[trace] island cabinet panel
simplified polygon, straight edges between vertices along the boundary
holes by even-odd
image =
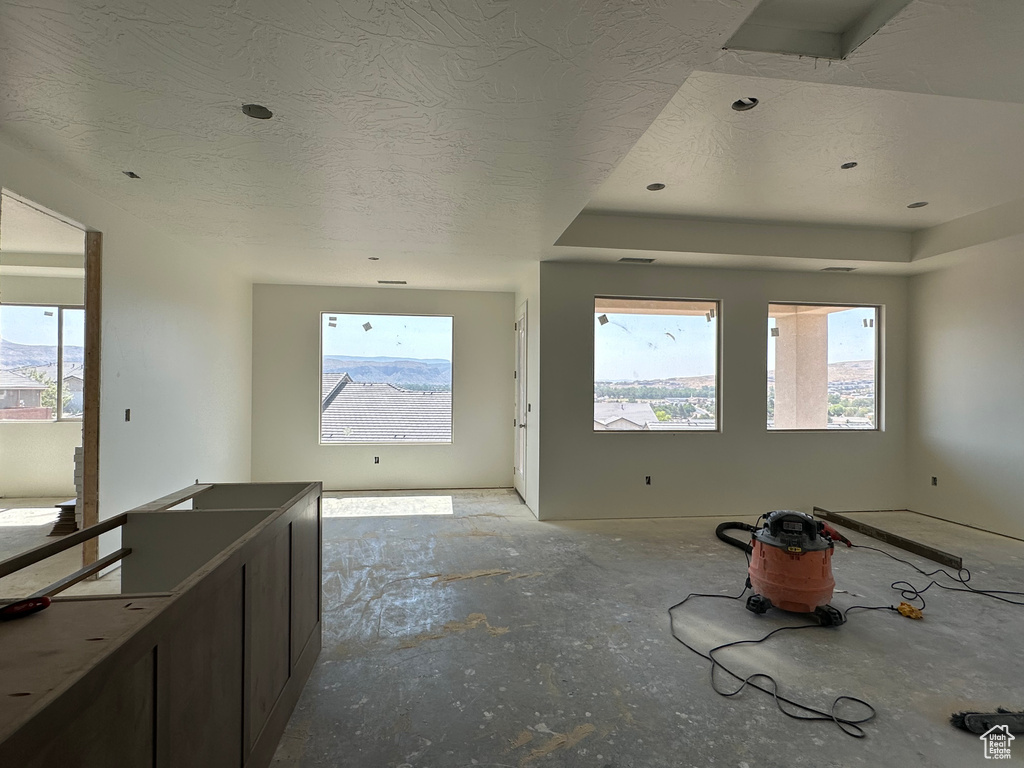
[[[292,573],[291,660],[293,665],[297,664],[302,653],[320,622],[321,602],[321,527],[320,498],[309,498],[304,508],[292,523],[291,550],[291,561]]]
[[[248,635],[251,639],[249,689],[250,715],[249,732],[250,746],[255,744],[288,680],[290,673],[290,530],[290,526],[280,531],[256,553],[247,565],[247,612],[250,625]]]
[[[0,696],[0,767],[43,768],[267,768],[321,648],[321,487],[319,483],[198,484],[146,504],[100,526],[103,531],[119,525],[126,554],[123,588],[144,587],[142,592],[54,599],[50,608],[22,619],[0,623],[0,677],[8,695]],[[0,568],[21,569],[25,558],[0,563]]]
[[[55,724],[54,732],[19,762],[0,761],[0,765],[21,766],[28,768],[110,768],[114,766],[142,766],[152,764],[155,744],[154,717],[154,653],[150,651],[132,663],[121,666],[95,688],[93,701],[63,724]]]
[[[243,764],[242,719],[243,712],[244,600],[244,572],[240,567],[218,582],[203,582],[197,586],[182,617],[159,648],[158,665],[160,686],[158,702],[162,711],[166,711],[165,731],[160,734],[162,744],[166,744],[167,768],[191,768],[202,765],[240,768]]]

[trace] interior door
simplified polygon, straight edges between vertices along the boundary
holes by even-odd
[[[516,344],[515,390],[514,447],[514,487],[525,500],[526,492],[527,430],[528,426],[527,383],[527,306],[525,302],[518,310],[515,326]]]

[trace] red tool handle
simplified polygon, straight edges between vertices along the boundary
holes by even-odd
[[[852,542],[846,537],[840,533],[834,528],[827,523],[822,523],[824,532],[834,541],[840,541],[846,544],[847,547],[852,547]]]
[[[0,608],[0,621],[12,620],[38,612],[50,606],[52,601],[50,597],[44,596],[42,597],[25,599],[8,604]]]

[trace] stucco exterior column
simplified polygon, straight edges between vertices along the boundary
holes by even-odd
[[[817,308],[794,307],[791,312],[780,313],[775,316],[778,335],[775,339],[775,414],[774,423],[776,429],[826,429],[828,416],[828,314]]]

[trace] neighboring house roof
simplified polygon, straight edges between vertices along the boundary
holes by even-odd
[[[353,382],[348,373],[328,373],[322,375],[321,388],[321,404],[323,410],[334,391],[342,385]]]
[[[648,429],[647,425],[639,425],[634,422],[627,419],[619,418],[604,422],[594,421],[594,429],[597,431],[634,431]]]
[[[605,402],[594,402],[594,421],[607,427],[617,420],[624,419],[635,424],[638,428],[642,428],[649,422],[657,422],[657,417],[649,403]]]
[[[696,430],[706,430],[714,427],[715,423],[714,419],[682,419],[675,420],[651,422],[646,425],[648,429],[654,431],[673,431]]]
[[[29,377],[13,371],[5,370],[7,371],[0,371],[0,389],[7,390],[45,390],[47,385]]]
[[[422,442],[450,442],[452,438],[452,405],[451,392],[429,392],[405,390],[390,384],[353,382],[347,374],[324,374],[322,379],[321,438],[324,442],[341,443],[372,443],[405,441]]]

